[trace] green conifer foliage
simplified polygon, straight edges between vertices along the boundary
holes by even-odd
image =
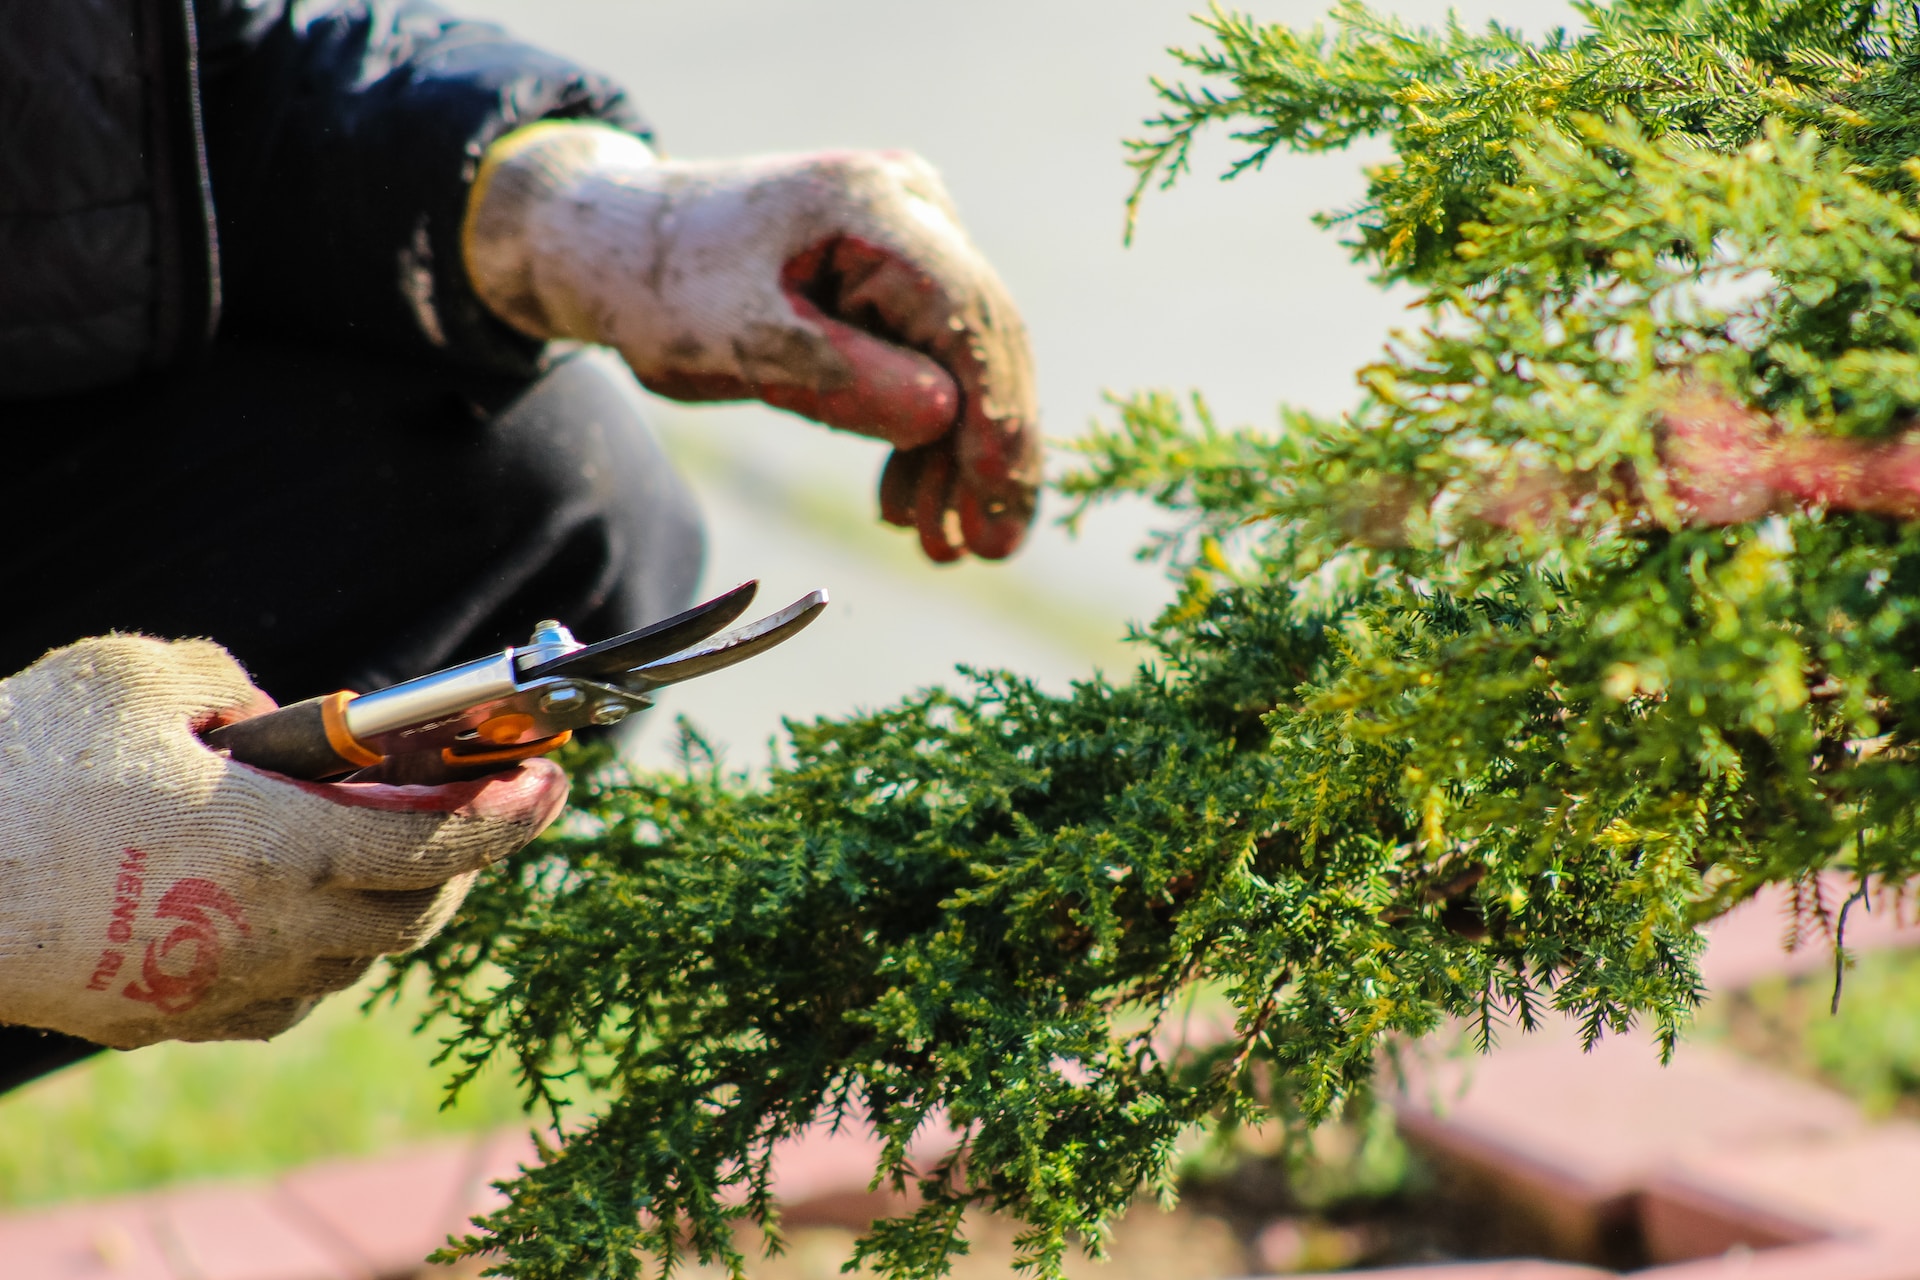
[[[1220,13],[1134,155],[1144,184],[1179,174],[1196,131],[1225,121],[1249,146],[1244,164],[1381,134],[1396,151],[1349,222],[1358,254],[1425,291],[1433,319],[1362,372],[1363,404],[1340,421],[1287,413],[1276,431],[1221,430],[1195,402],[1150,393],[1122,402],[1064,487],[1079,502],[1144,492],[1169,512],[1162,554],[1185,581],[1178,602],[1138,635],[1144,662],[1131,679],[1049,696],[1013,674],[986,672],[873,714],[792,726],[788,758],[759,782],[727,774],[693,750],[685,776],[632,778],[582,760],[575,823],[503,867],[454,927],[414,959],[464,1028],[456,1060],[511,1059],[542,1102],[590,1087],[602,1099],[463,1249],[499,1248],[501,1273],[536,1280],[624,1277],[691,1255],[740,1266],[733,1227],[768,1217],[771,1146],[813,1124],[872,1120],[888,1143],[876,1179],[918,1190],[923,1208],[872,1228],[860,1256],[892,1276],[939,1275],[970,1206],[1020,1215],[1028,1261],[1046,1276],[1144,1189],[1168,1193],[1175,1140],[1196,1126],[1317,1122],[1367,1086],[1385,1043],[1468,1018],[1484,1037],[1562,1009],[1596,1036],[1644,1019],[1670,1048],[1698,997],[1696,925],[1759,888],[1833,868],[1895,887],[1912,878],[1920,816],[1920,525],[1920,461],[1902,438],[1920,401],[1920,210],[1912,200],[1920,50],[1905,6],[1820,0],[1622,0],[1582,7],[1586,29],[1530,41],[1504,29],[1408,31],[1350,2],[1306,33]],[[1235,1012],[1224,1039],[1179,1034],[1196,990],[1224,993]],[[917,1168],[908,1140],[940,1122],[964,1135],[956,1159]]]

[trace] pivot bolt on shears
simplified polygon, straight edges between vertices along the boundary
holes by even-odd
[[[337,692],[213,729],[204,741],[238,761],[296,778],[318,780],[366,769],[388,781],[435,781],[471,775],[554,750],[581,727],[616,725],[634,711],[650,706],[654,690],[731,666],[784,642],[809,624],[827,605],[827,592],[818,589],[761,620],[724,632],[750,605],[758,585],[752,580],[692,608],[634,632],[584,645],[556,620],[539,622],[528,644],[365,694]]]

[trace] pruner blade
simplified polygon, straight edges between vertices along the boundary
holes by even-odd
[[[815,589],[784,608],[753,623],[724,632],[693,647],[633,668],[619,681],[630,688],[648,690],[674,684],[732,666],[780,644],[808,626],[827,605],[829,597],[824,589]]]
[[[707,638],[737,619],[751,604],[757,590],[757,580],[750,580],[673,616],[634,631],[567,652],[526,669],[521,677],[528,681],[550,676],[591,677],[617,680],[636,667],[674,655]]]

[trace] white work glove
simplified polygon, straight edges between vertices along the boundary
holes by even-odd
[[[298,1022],[319,996],[351,985],[379,955],[414,947],[438,930],[459,904],[476,870],[522,846],[552,820],[566,800],[565,775],[549,761],[533,760],[485,780],[431,787],[298,782],[236,763],[204,746],[197,732],[272,707],[225,651],[211,643],[112,635],[58,650],[0,684],[0,1021],[51,1029],[123,1049],[160,1041],[267,1038]]]
[[[881,484],[881,514],[892,523],[917,528],[925,552],[936,561],[1011,554],[1032,518],[1041,462],[1030,354],[1023,324],[1003,286],[964,233],[942,181],[925,161],[906,153],[847,152],[703,162],[660,160],[640,139],[600,125],[546,121],[508,134],[488,149],[469,202],[464,240],[467,269],[478,295],[499,317],[533,337],[583,340],[615,347],[649,389],[682,400],[754,399],[895,445]]]

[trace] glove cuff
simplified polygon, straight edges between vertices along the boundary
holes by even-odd
[[[490,310],[513,327],[538,339],[570,338],[593,342],[607,341],[595,320],[570,302],[579,292],[570,286],[570,277],[595,256],[594,199],[581,189],[592,180],[620,181],[656,167],[656,155],[642,139],[604,124],[549,120],[521,127],[494,141],[485,152],[469,198],[460,243],[472,288]]]

